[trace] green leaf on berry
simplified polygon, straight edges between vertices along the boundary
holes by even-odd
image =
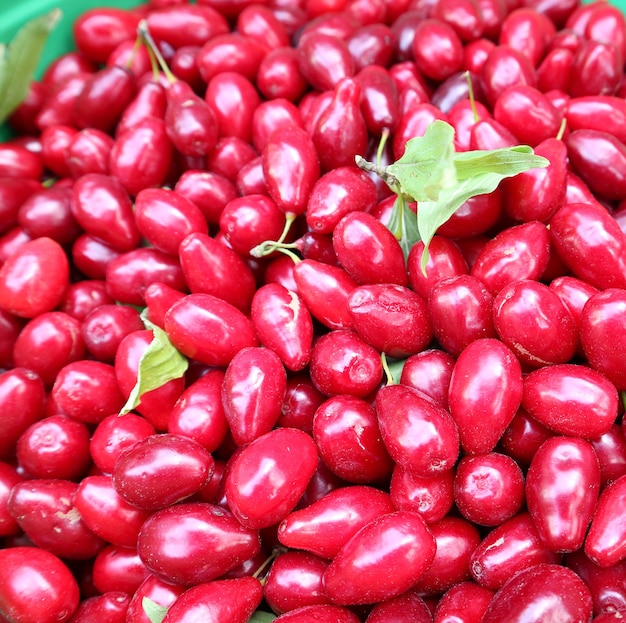
[[[0,123],[4,122],[7,118],[24,99],[27,94],[47,38],[61,17],[60,9],[54,9],[48,13],[33,19],[26,23],[16,34],[8,45],[0,44]]]
[[[442,189],[453,187],[456,183],[457,178],[454,160],[455,155],[454,144],[454,128],[445,122],[434,122],[427,129],[424,135],[420,137],[415,137],[407,141],[404,154],[400,159],[385,168],[386,174],[391,176],[390,181],[397,180],[400,192],[415,201],[436,201]]]
[[[423,241],[424,245],[421,261],[421,268],[424,273],[428,260],[428,247],[437,230],[470,198],[494,191],[503,179],[514,176],[529,169],[546,167],[550,163],[547,159],[534,154],[531,147],[523,145],[499,149],[456,152],[454,146],[454,128],[444,121],[436,120],[427,129],[423,136],[410,139],[406,145],[404,155],[396,162],[383,168],[368,162],[358,155],[356,159],[357,165],[380,176],[398,196],[387,226],[399,241],[406,258],[413,245],[418,241]],[[418,201],[417,217],[408,207],[406,201]]]
[[[262,611],[255,611],[247,623],[269,623],[277,617],[274,614]]]
[[[493,192],[502,180],[532,168],[547,166],[548,162],[545,158],[533,154],[532,148],[525,146],[513,147],[487,151],[456,152],[454,159],[458,180],[456,185],[442,188],[437,201],[419,202],[417,220],[419,235],[425,246],[421,261],[421,268],[424,273],[428,258],[428,246],[438,228],[446,222],[462,204],[472,197]]]
[[[167,612],[168,608],[159,604],[147,597],[143,597],[142,602],[142,607],[144,612],[151,623],[162,623],[163,620]]]
[[[171,380],[182,377],[188,369],[188,360],[174,347],[165,331],[150,322],[142,315],[143,322],[153,333],[153,339],[139,361],[137,381],[130,394],[126,403],[120,411],[120,415],[124,415],[140,405],[142,395],[160,387]]]
[[[415,212],[408,206],[404,196],[400,194],[396,196],[393,210],[389,221],[386,227],[391,231],[398,241],[406,259],[414,243],[420,240],[420,236]]]

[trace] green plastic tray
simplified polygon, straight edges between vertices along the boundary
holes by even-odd
[[[141,0],[109,0],[105,2],[101,0],[7,0],[0,9],[0,42],[8,42],[25,22],[56,7],[60,8],[62,12],[62,18],[47,40],[38,71],[39,76],[50,61],[73,47],[72,38],[72,25],[77,16],[87,9],[101,6],[128,8],[139,5]],[[4,126],[0,125],[0,141],[5,140],[11,136],[10,131]],[[626,0],[611,0],[611,3],[626,11]]]

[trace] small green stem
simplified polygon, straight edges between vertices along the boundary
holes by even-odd
[[[175,83],[177,79],[169,68],[156,43],[149,32],[147,21],[144,19],[139,22],[137,30],[139,39],[145,44],[149,52],[155,56],[161,69],[170,83]]]
[[[255,571],[252,575],[253,578],[258,579],[263,586],[265,583],[265,578],[261,578],[259,577],[263,572],[274,560],[278,555],[282,553],[287,550],[280,547],[276,547],[268,557],[264,561]]]
[[[567,126],[567,120],[565,116],[562,120],[558,131],[556,137],[557,140],[562,140],[563,138],[564,133]]]
[[[293,243],[284,243],[293,223],[297,217],[296,213],[288,212],[285,215],[285,224],[280,236],[277,241],[269,240],[264,241],[253,248],[249,252],[251,256],[258,258],[264,257],[278,250],[279,251],[286,249],[297,248],[297,246]]]
[[[477,123],[480,119],[476,107],[475,102],[475,98],[472,81],[471,79],[470,72],[466,70],[465,75],[468,86],[468,91],[469,99],[474,118],[474,122]]]
[[[386,385],[394,385],[395,381],[392,374],[388,364],[386,355],[383,351],[380,356],[383,369],[386,379]]]
[[[389,128],[384,128],[382,132],[377,151],[376,160],[376,164],[377,168],[382,169],[381,163],[383,158],[383,153],[388,140],[390,135],[390,131]]]

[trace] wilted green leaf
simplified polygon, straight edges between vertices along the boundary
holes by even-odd
[[[27,94],[47,38],[61,17],[61,12],[58,8],[27,22],[16,34],[12,41],[8,45],[0,45],[0,123],[4,122],[17,106],[23,101]]]
[[[144,323],[153,331],[153,339],[139,361],[137,381],[126,403],[122,408],[119,415],[124,415],[139,405],[143,394],[158,388],[171,380],[183,377],[188,367],[188,360],[172,344],[166,332],[144,319]]]

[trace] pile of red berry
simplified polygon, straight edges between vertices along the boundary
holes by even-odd
[[[55,60],[8,119],[16,137],[0,147],[0,620],[12,623],[260,623],[275,619],[283,623],[574,623],[619,621],[626,616],[626,269],[626,21],[618,9],[602,1],[582,6],[575,0],[197,0],[153,0],[132,10],[105,8],[86,11],[73,25],[75,50]],[[536,157],[542,163],[485,188],[486,161]],[[410,139],[450,126],[454,143],[419,144],[419,159],[402,158]],[[420,219],[439,218],[433,240],[425,239]],[[441,203],[452,187],[459,204]]]

